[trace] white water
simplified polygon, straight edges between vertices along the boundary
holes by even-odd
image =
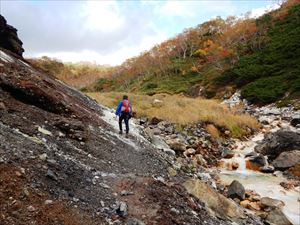
[[[279,183],[288,181],[283,177],[277,177],[273,175],[254,171],[246,169],[245,156],[248,153],[253,152],[255,147],[258,143],[264,137],[263,133],[259,133],[249,140],[245,142],[237,141],[236,145],[235,154],[233,158],[229,159],[224,159],[220,160],[227,164],[238,163],[239,165],[238,169],[236,170],[221,169],[220,177],[222,182],[228,186],[233,180],[237,180],[242,183],[245,189],[252,190],[256,191],[262,197],[269,197],[283,201],[286,204],[283,208],[283,212],[291,222],[295,225],[300,225],[300,189],[299,187],[292,190],[286,191]],[[269,132],[274,132],[280,128],[275,123],[274,126],[271,126]],[[284,127],[289,127],[288,124],[283,123]],[[290,128],[293,130],[295,128]]]

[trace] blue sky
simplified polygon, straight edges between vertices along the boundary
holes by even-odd
[[[138,55],[142,51],[148,50],[155,45],[181,32],[186,28],[193,27],[203,22],[218,16],[225,18],[230,15],[239,16],[247,12],[252,12],[252,16],[260,15],[276,1],[269,0],[236,0],[178,1],[174,0],[164,1],[96,1],[33,1],[1,0],[0,12],[10,24],[17,28],[19,36],[24,43],[25,57],[38,57],[44,55],[57,58],[67,62],[90,61],[102,64],[110,64],[114,65],[122,63],[127,58]]]

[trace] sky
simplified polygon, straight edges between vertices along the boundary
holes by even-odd
[[[0,0],[0,13],[5,17],[9,24],[18,29],[18,36],[22,40],[25,51],[24,56],[28,58],[35,57],[47,56],[59,59],[65,62],[78,62],[87,61],[102,64],[118,65],[131,57],[136,56],[165,40],[174,36],[187,28],[193,27],[217,16],[224,18],[230,15],[240,16],[248,11],[253,16],[259,16],[267,9],[274,4],[274,0],[196,0],[192,1],[188,0],[145,1],[135,0],[130,1],[100,0],[81,1],[77,0],[70,1],[54,0],[49,1],[43,0]]]

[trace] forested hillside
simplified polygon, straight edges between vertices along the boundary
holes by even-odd
[[[265,103],[274,102],[288,93],[295,95],[299,92],[300,34],[299,0],[291,0],[284,3],[281,8],[256,19],[245,16],[244,18],[230,17],[223,19],[219,17],[189,29],[141,54],[137,57],[129,59],[119,66],[112,69],[110,73],[111,78],[101,78],[86,89],[96,91],[121,91],[140,92],[148,94],[163,93],[185,93],[192,96],[218,97],[231,93],[238,88],[242,88],[242,95],[250,101],[258,103]]]
[[[46,56],[40,57],[42,58],[38,58],[26,59],[37,68],[57,78],[74,87],[79,89],[84,87],[90,85],[98,79],[102,77],[107,75],[111,67],[104,65],[99,65],[87,62],[77,63],[63,63],[56,59],[50,58]]]

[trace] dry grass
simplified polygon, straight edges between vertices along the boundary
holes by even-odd
[[[216,126],[225,127],[231,131],[232,136],[236,137],[240,137],[246,133],[245,127],[255,129],[259,128],[259,124],[256,119],[246,114],[237,114],[233,111],[228,109],[225,105],[220,104],[217,100],[212,100],[197,98],[192,98],[176,95],[159,94],[157,95],[151,96],[135,94],[128,94],[133,106],[133,111],[137,112],[137,116],[157,117],[171,122],[184,125],[204,121],[210,122]],[[106,93],[88,93],[88,95],[95,99],[100,103],[109,107],[115,108],[122,97],[124,93],[114,92],[110,92]],[[212,131],[216,136],[216,131]]]

